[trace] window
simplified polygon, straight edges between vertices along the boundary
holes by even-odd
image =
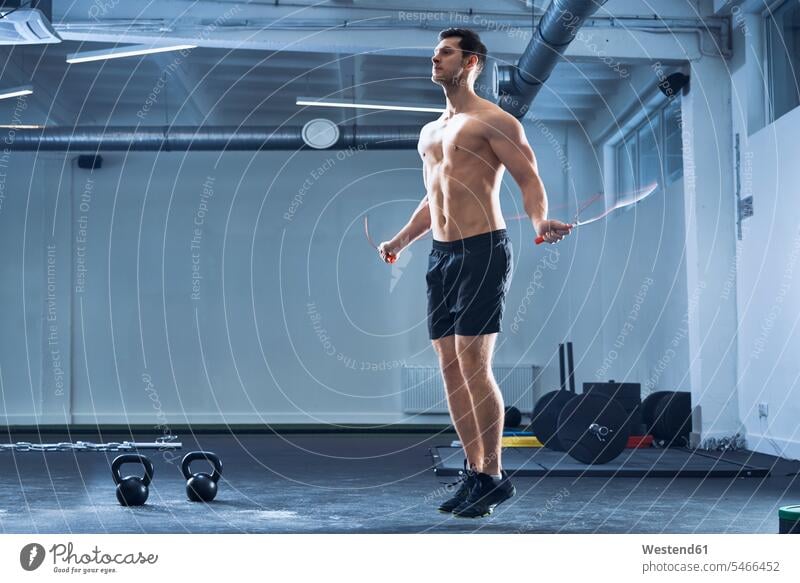
[[[681,105],[679,99],[673,99],[663,111],[664,127],[664,175],[667,185],[681,178],[683,174],[682,130]]]
[[[654,183],[660,184],[663,182],[661,176],[661,160],[663,156],[663,152],[661,136],[661,112],[658,111],[638,129],[639,158],[638,163],[638,180],[639,186],[643,186]]]
[[[637,139],[635,133],[624,139],[617,147],[617,198],[623,193],[630,193],[635,189],[636,181]]]
[[[770,122],[777,119],[800,104],[800,2],[789,0],[780,5],[773,11],[766,11],[766,53],[769,81],[769,108]]]
[[[660,188],[681,178],[683,174],[683,163],[681,120],[681,103],[679,98],[674,98],[665,103],[627,133],[616,146],[616,171],[617,199],[655,182]]]

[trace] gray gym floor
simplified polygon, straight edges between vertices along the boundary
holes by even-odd
[[[760,454],[728,453],[727,457],[771,468],[771,478],[555,478],[516,477],[517,496],[499,507],[491,517],[475,520],[459,519],[436,512],[437,502],[444,497],[444,484],[453,479],[433,475],[429,447],[447,444],[455,437],[449,433],[411,434],[252,434],[227,434],[179,435],[184,445],[181,455],[193,449],[207,449],[220,454],[225,468],[218,499],[208,505],[188,502],[178,465],[157,452],[148,452],[155,465],[155,476],[147,506],[127,509],[117,504],[109,468],[115,453],[1,453],[3,471],[0,480],[0,532],[9,533],[461,533],[474,532],[497,533],[777,533],[777,510],[780,506],[800,503],[800,464]],[[11,435],[10,441],[99,441],[98,436]],[[103,434],[103,441],[130,439],[131,435]],[[139,472],[135,465],[124,465],[123,475]],[[136,435],[137,440],[152,441],[153,435]],[[205,471],[205,463],[197,462],[194,471]]]

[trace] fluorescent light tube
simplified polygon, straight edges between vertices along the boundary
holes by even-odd
[[[20,96],[29,95],[33,93],[33,89],[31,85],[24,86],[6,89],[0,89],[0,99],[6,99]]]
[[[302,97],[296,98],[296,105],[327,107],[354,108],[399,111],[428,112],[439,113],[446,111],[444,107],[428,106],[416,106],[398,105],[370,102],[355,102],[334,99],[316,100],[312,98]]]
[[[71,64],[135,56],[190,49],[196,48],[196,45],[185,45],[177,45],[156,47],[144,45],[130,45],[130,46],[68,54],[66,62]]]

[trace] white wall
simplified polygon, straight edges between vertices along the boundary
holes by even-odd
[[[380,241],[402,227],[423,194],[420,161],[415,151],[337,153],[327,151],[292,153],[104,153],[102,170],[77,169],[76,154],[10,152],[0,222],[4,277],[0,347],[3,404],[0,420],[10,423],[133,423],[148,424],[272,422],[430,422],[426,417],[408,418],[400,413],[400,364],[437,364],[427,337],[425,279],[430,238],[417,242],[394,268],[380,263],[364,237],[362,216],[369,212],[373,237]],[[555,314],[555,332],[537,340],[538,321],[528,321],[498,347],[496,363],[538,364],[551,356],[566,324],[565,316],[537,297],[536,314]],[[525,280],[545,251],[532,245],[533,226],[527,219],[507,221],[515,252],[515,279],[506,314],[506,331],[524,292]],[[553,126],[550,132],[528,128],[556,207],[567,179],[558,169],[566,128]],[[507,176],[501,200],[507,217],[523,213],[518,187]],[[52,245],[53,301],[47,305],[47,245]],[[202,279],[192,280],[195,264]],[[193,224],[203,208],[202,225]],[[61,356],[55,370],[52,355]]]
[[[400,228],[422,194],[420,167],[416,152],[357,152],[339,161],[335,152],[190,154],[108,153],[101,171],[78,170],[74,155],[11,153],[11,172],[0,217],[6,252],[4,293],[0,356],[7,422],[143,423],[226,422],[427,422],[432,418],[400,415],[400,363],[436,364],[426,333],[424,271],[431,238],[418,241],[393,269],[377,262],[363,235],[362,213],[369,212],[373,236],[379,240]],[[676,333],[687,304],[680,247],[668,243],[682,239],[682,188],[675,182],[666,193],[595,225],[579,229],[563,245],[534,247],[528,219],[507,221],[515,256],[514,277],[495,360],[499,364],[536,364],[544,367],[536,394],[558,387],[557,342],[574,341],[577,383],[612,378],[645,384]],[[525,129],[536,153],[554,217],[567,220],[582,201],[602,189],[602,161],[581,127],[530,122]],[[58,350],[64,355],[65,395],[57,397],[50,345],[45,345],[46,242],[56,242]],[[685,388],[686,344],[655,379],[655,388]],[[192,224],[205,198],[206,205],[197,257],[201,278],[196,299],[192,299]],[[506,175],[501,196],[506,217],[523,214],[518,186]],[[77,252],[85,236],[84,288],[80,289]],[[21,339],[23,296],[28,310],[28,339]],[[27,256],[22,262],[22,233],[27,223]],[[203,184],[213,177],[212,196],[203,197]],[[360,370],[364,366],[384,363],[388,370]],[[307,191],[291,203],[307,179]],[[24,293],[18,273],[26,272]]]
[[[800,128],[800,108],[796,108],[775,122],[746,139],[742,151],[743,168],[751,185],[754,204],[754,216],[744,222],[743,238],[739,246],[737,290],[740,319],[739,336],[739,404],[751,448],[769,453],[780,451],[787,457],[800,457],[800,369],[796,357],[800,350],[800,334],[798,328],[800,309],[800,287],[795,280],[800,252],[800,206],[797,186],[800,182],[800,150],[796,138]],[[758,403],[768,403],[769,417],[760,420],[758,414]]]
[[[31,172],[31,161],[21,165],[20,156],[0,150],[0,246],[2,253],[0,264],[0,277],[3,283],[0,287],[0,344],[0,386],[2,398],[0,412],[3,416],[25,412],[41,411],[41,386],[44,367],[42,334],[44,317],[46,313],[42,291],[45,286],[45,259],[44,232],[46,227],[43,219],[44,195],[52,184],[52,177]],[[9,137],[4,131],[3,139]]]
[[[759,17],[750,15],[734,36],[736,53],[733,71],[733,109],[734,131],[740,134],[742,197],[753,196],[754,215],[743,222],[743,237],[737,246],[737,304],[739,313],[738,352],[739,406],[747,434],[748,446],[753,450],[796,458],[800,457],[800,392],[798,377],[800,373],[796,358],[800,348],[797,326],[800,312],[800,289],[794,280],[800,248],[800,204],[798,197],[800,147],[796,138],[800,129],[800,108],[796,108],[767,126],[764,107],[763,56],[761,50]],[[759,403],[767,403],[769,413],[766,419],[759,419],[758,408]]]

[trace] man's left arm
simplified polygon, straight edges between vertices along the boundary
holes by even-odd
[[[548,202],[544,185],[539,175],[537,161],[524,133],[523,125],[512,116],[504,113],[497,116],[490,126],[489,144],[499,160],[508,170],[521,189],[524,208],[538,235],[544,237],[545,242],[556,243],[570,232],[571,226],[555,220],[547,220]]]

